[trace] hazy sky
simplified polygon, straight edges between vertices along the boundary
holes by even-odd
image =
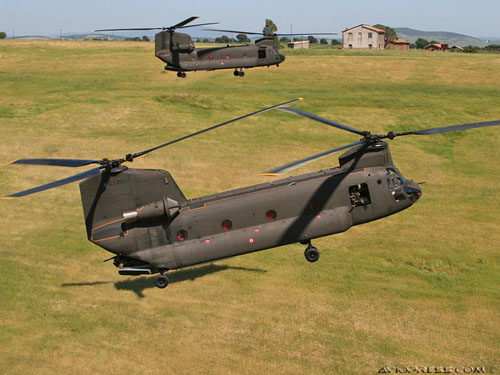
[[[216,27],[250,31],[260,31],[266,18],[273,19],[281,32],[290,32],[290,25],[293,25],[293,31],[299,33],[326,32],[338,32],[346,28],[363,23],[372,24],[380,23],[393,27],[407,27],[427,31],[449,31],[473,36],[500,37],[500,0],[370,0],[346,0],[342,1],[326,0],[298,0],[276,1],[269,0],[239,1],[203,0],[88,0],[84,1],[62,0],[0,0],[0,31],[5,31],[11,37],[13,29],[16,35],[39,35],[58,34],[61,28],[63,33],[78,32],[86,32],[99,28],[154,27],[169,26],[193,15],[200,16],[199,22],[221,22]],[[192,35],[197,35],[194,28]]]

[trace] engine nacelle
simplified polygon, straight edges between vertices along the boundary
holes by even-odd
[[[148,220],[163,217],[172,218],[179,211],[180,207],[179,203],[172,199],[167,197],[162,200],[147,204],[132,211],[124,212],[123,217],[126,222],[131,222],[143,220]]]

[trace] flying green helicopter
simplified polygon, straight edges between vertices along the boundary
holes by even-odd
[[[97,167],[51,183],[9,195],[0,199],[18,198],[81,180],[80,189],[88,240],[112,253],[113,262],[121,275],[149,275],[158,273],[154,283],[160,288],[166,287],[169,282],[165,272],[298,242],[307,245],[304,254],[308,262],[317,262],[320,256],[319,251],[310,243],[313,239],[346,231],[353,226],[384,218],[411,207],[421,196],[421,189],[418,184],[401,174],[394,163],[386,140],[409,135],[431,135],[499,125],[500,121],[484,122],[386,134],[372,134],[288,106],[300,99],[294,99],[241,116],[145,150],[114,159],[18,159],[11,164],[73,167],[93,165]],[[328,169],[196,198],[187,199],[169,172],[161,170],[128,168],[125,164],[156,150],[232,123],[274,109],[305,117],[353,134],[361,138],[349,144],[331,149],[268,171],[265,175],[275,176],[339,151],[346,150],[339,158],[339,166]]]

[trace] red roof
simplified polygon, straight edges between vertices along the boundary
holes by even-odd
[[[362,25],[362,26],[376,31],[379,32],[384,32],[385,34],[385,30],[381,29],[365,24]]]
[[[391,43],[404,44],[409,44],[409,42],[407,40],[399,39],[400,38],[396,39],[390,42],[393,42]]]
[[[361,26],[368,29],[372,30],[379,33],[385,33],[385,30],[380,29],[369,25],[367,24],[362,24],[349,28],[345,29],[344,32]]]

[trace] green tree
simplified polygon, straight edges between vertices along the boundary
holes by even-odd
[[[332,47],[334,45],[339,45],[342,43],[337,39],[332,39],[331,42]]]
[[[320,39],[320,44],[327,45],[328,43],[327,39],[323,38]]]
[[[393,41],[399,38],[395,30],[391,27],[380,24],[375,24],[377,25],[373,25],[373,27],[384,30],[385,31],[384,40],[384,46],[385,48]]]
[[[221,43],[228,44],[230,43],[230,38],[225,35],[222,35],[222,36],[215,39],[216,44],[217,43]]]
[[[308,36],[308,41],[309,39],[310,44],[317,44],[318,42],[318,40],[313,36]]]
[[[425,39],[421,38],[418,38],[415,43],[417,49],[422,49],[430,43]]]
[[[465,47],[464,48],[464,52],[467,53],[478,53],[480,51],[480,47],[470,45]]]
[[[280,44],[278,38],[275,34],[276,33],[278,29],[274,22],[270,19],[266,19],[265,21],[265,25],[263,29],[263,34],[266,35],[270,34],[272,33],[275,40],[276,45],[280,48]]]
[[[265,34],[266,32],[267,27],[272,33],[276,33],[278,29],[274,22],[270,19],[266,19],[265,21],[265,25],[263,29],[263,33]]]
[[[250,41],[250,40],[246,34],[241,33],[237,35],[236,34],[236,39],[237,39],[239,43],[249,43]]]
[[[8,36],[7,35],[6,33],[2,31],[1,33],[0,31],[0,39],[4,39]]]
[[[142,37],[142,39],[143,41],[148,42],[150,41],[149,37],[145,35]]]
[[[280,42],[285,43],[289,43],[291,40],[287,37],[281,37],[280,40]]]

